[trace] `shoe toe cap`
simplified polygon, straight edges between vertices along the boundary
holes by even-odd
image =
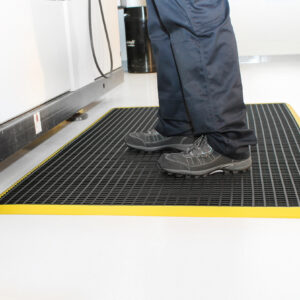
[[[172,153],[168,154],[164,154],[159,158],[158,162],[161,168],[165,170],[188,170],[188,168],[187,163],[186,165],[183,159],[182,161],[182,156],[178,153]]]
[[[144,145],[143,141],[139,138],[138,133],[134,132],[130,133],[124,138],[126,144],[132,146],[144,146]]]

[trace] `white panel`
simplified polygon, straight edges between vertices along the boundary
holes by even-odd
[[[69,74],[64,17],[63,12],[63,3],[59,1],[23,0],[21,1],[13,0],[2,2],[0,13],[0,30],[1,36],[0,63],[1,67],[0,72],[1,105],[0,116],[0,124],[27,111],[60,94],[70,89]]]
[[[265,55],[275,55],[300,54],[300,0],[230,0],[232,21],[238,42],[239,52],[240,56]]]
[[[72,85],[72,89],[77,89],[88,84],[100,75],[95,66],[92,56],[89,39],[88,18],[88,0],[71,0],[65,3],[66,7],[66,13],[69,24],[69,33],[71,65],[73,72]],[[104,73],[108,72],[110,68],[110,64],[108,48],[98,4],[98,0],[92,0],[92,12],[94,39],[96,53],[100,66]],[[119,68],[121,65],[119,28],[118,21],[118,17],[117,0],[102,0],[104,12],[113,53],[114,63],[114,69]]]
[[[105,17],[106,21],[112,49],[114,61],[113,69],[120,68],[121,64],[120,35],[119,30],[118,15],[117,0],[102,0]],[[94,18],[93,16],[94,24],[94,30],[96,38],[95,40],[96,48],[100,61],[104,64],[103,67],[104,72],[108,72],[110,68],[109,58],[109,54],[106,41],[103,25],[102,24],[100,12],[96,4],[97,0],[94,3]]]
[[[146,0],[124,0],[122,1],[121,1],[123,6],[129,7],[133,7],[146,6]]]
[[[127,55],[126,38],[126,34],[124,18],[124,11],[125,10],[121,9],[119,11],[119,24],[120,34],[121,52],[121,57],[122,61],[127,61]]]

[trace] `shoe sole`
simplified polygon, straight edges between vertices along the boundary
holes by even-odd
[[[126,143],[126,145],[130,148],[135,150],[139,150],[145,152],[155,152],[165,150],[173,150],[184,151],[191,147],[193,145],[191,144],[186,145],[178,144],[168,145],[153,147],[151,147],[137,146]]]
[[[168,169],[162,168],[160,164],[158,163],[159,168],[162,172],[172,176],[181,177],[185,176],[186,177],[196,177],[194,178],[204,177],[215,174],[216,173],[233,174],[243,173],[247,172],[251,168],[252,162],[252,160],[250,156],[249,158],[245,160],[232,163],[205,170],[199,171],[177,170]]]

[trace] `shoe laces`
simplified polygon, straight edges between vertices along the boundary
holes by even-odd
[[[211,146],[208,144],[207,137],[206,135],[202,135],[197,139],[196,139],[192,146],[186,150],[185,155],[194,157],[196,156],[207,157],[212,154],[213,150]]]
[[[147,130],[146,134],[147,133],[149,135],[160,135],[160,133],[155,129],[154,128]]]

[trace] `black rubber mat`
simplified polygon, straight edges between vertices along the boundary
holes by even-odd
[[[299,127],[296,121],[285,104],[247,105],[248,114],[247,118],[250,128],[254,129],[258,138],[258,145],[252,148],[253,167],[249,173],[230,175],[217,174],[202,178],[179,178],[171,177],[161,173],[156,166],[160,153],[141,153],[128,150],[123,141],[124,136],[131,131],[147,130],[152,127],[156,120],[157,108],[143,108],[115,109],[23,180],[0,199],[0,204],[63,204],[70,205],[74,204],[85,205],[178,205],[213,206],[299,206],[300,178],[299,171],[300,153],[299,149],[300,139]]]

